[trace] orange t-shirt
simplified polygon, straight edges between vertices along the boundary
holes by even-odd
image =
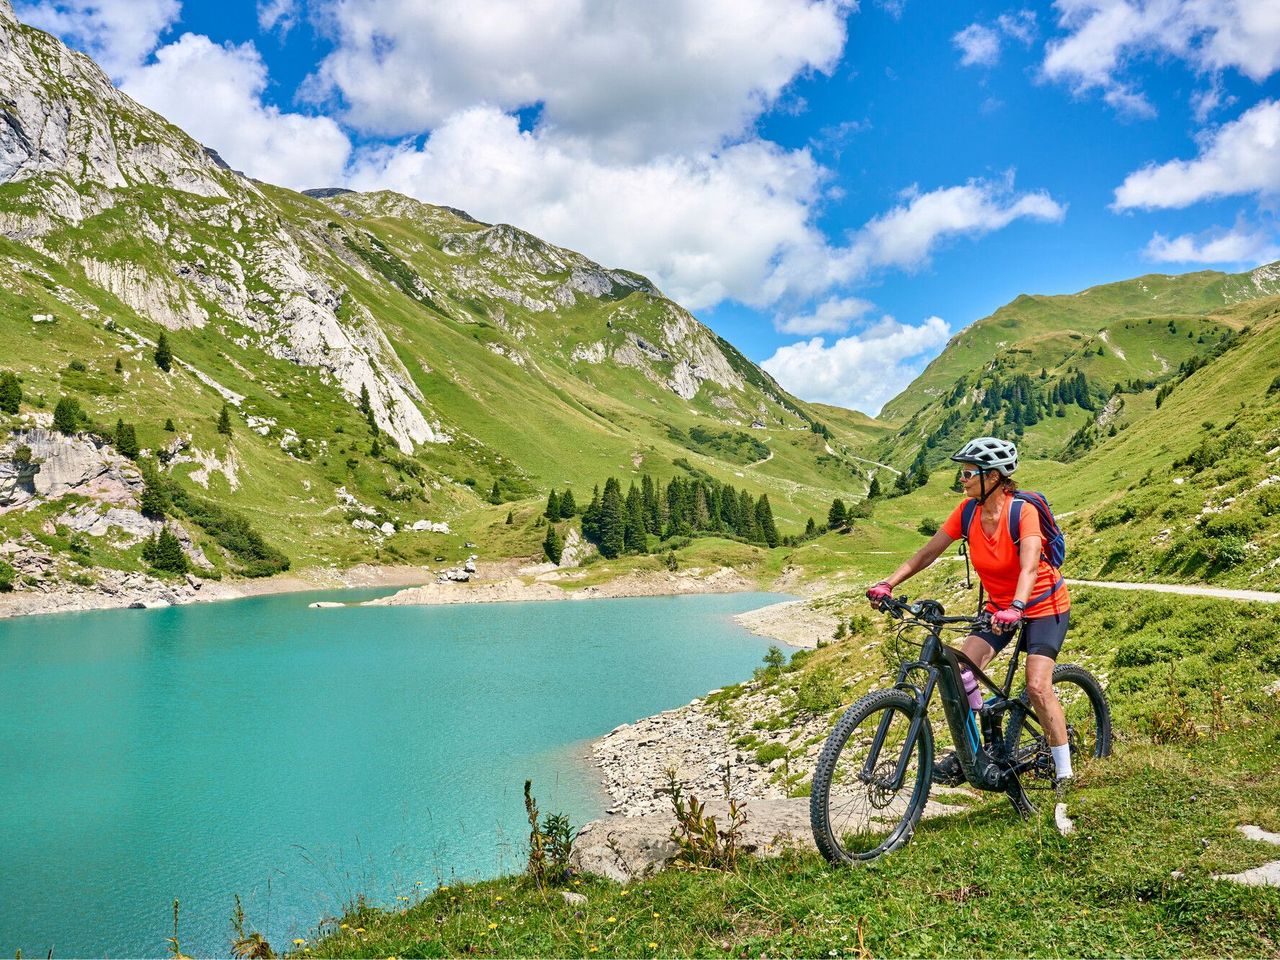
[[[982,524],[980,507],[974,512],[969,533],[969,556],[987,593],[990,607],[997,609],[1007,608],[1014,598],[1020,571],[1018,549],[1010,535],[1008,512],[1013,495],[1005,493],[993,536],[988,534]],[[1070,603],[1065,583],[1043,601],[1027,607],[1027,618],[1037,618],[1060,613],[1069,609]],[[1039,562],[1035,584],[1029,601],[1049,591],[1061,576],[1042,556]],[[1033,505],[1024,503],[1020,513],[1020,540],[1031,536],[1042,537],[1039,516]],[[962,539],[961,521],[965,500],[962,500],[941,527],[941,531],[955,540]]]

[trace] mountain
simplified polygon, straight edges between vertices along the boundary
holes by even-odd
[[[467,539],[502,538],[502,550],[538,553],[537,507],[551,487],[574,486],[583,505],[606,476],[709,477],[770,497],[785,533],[863,483],[850,450],[878,432],[870,421],[803,403],[640,275],[602,265],[506,224],[483,224],[461,211],[389,193],[359,194],[337,188],[301,194],[247,179],[185,133],[120,92],[90,59],[16,20],[7,2],[0,0],[0,343],[0,369],[19,376],[23,398],[0,450],[0,534],[38,555],[63,555],[77,542],[97,566],[140,568],[141,535],[161,528],[136,510],[148,463],[159,471],[151,483],[179,501],[168,523],[187,540],[190,559],[214,574],[257,567],[227,545],[241,526],[299,565],[456,556]],[[63,397],[80,404],[79,446],[47,430]],[[141,468],[115,461],[119,423],[136,440]],[[198,523],[199,500],[228,512],[225,522]],[[153,359],[162,335],[175,358],[166,370]],[[495,530],[511,508],[520,516],[513,530]],[[110,476],[110,496],[97,496],[93,484]]]
[[[1237,275],[1206,271],[1177,276],[1151,275],[1090,288],[1070,296],[1021,296],[958,333],[912,384],[882,410],[881,418],[896,425],[896,432],[876,446],[876,457],[901,467],[936,466],[968,436],[992,432],[1016,438],[1027,455],[1070,459],[1084,449],[1098,429],[1123,428],[1141,405],[1135,397],[1155,394],[1161,384],[1179,376],[1179,369],[1208,357],[1225,346],[1249,320],[1251,305],[1280,294],[1279,262]]]

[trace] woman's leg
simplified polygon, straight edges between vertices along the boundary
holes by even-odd
[[[1027,657],[1026,668],[1028,698],[1035,713],[1046,734],[1050,747],[1066,745],[1068,737],[1063,710],[1052,685],[1052,677],[1055,661],[1050,656],[1032,654]]]

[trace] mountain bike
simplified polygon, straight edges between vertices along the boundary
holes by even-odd
[[[961,651],[943,643],[943,629],[970,633],[990,625],[989,615],[947,616],[941,604],[931,599],[910,603],[903,597],[883,600],[880,609],[903,622],[899,631],[913,627],[927,630],[918,659],[901,664],[894,688],[870,692],[845,711],[823,746],[812,781],[810,809],[812,830],[819,850],[832,864],[868,861],[897,849],[909,840],[927,804],[933,777],[934,743],[928,710],[935,691],[940,695],[945,718],[965,780],[979,790],[1006,793],[1018,813],[1026,818],[1035,811],[1026,789],[1047,789],[1053,786],[1054,765],[1045,734],[1031,707],[1025,689],[1016,698],[1010,692],[1021,653],[1025,650],[1025,624],[1020,630],[1003,684],[997,685]],[[1052,675],[1053,688],[1064,708],[1073,765],[1111,753],[1111,723],[1109,705],[1100,684],[1087,670],[1075,665],[1056,665]],[[979,712],[971,711],[961,676],[962,664],[992,693]]]

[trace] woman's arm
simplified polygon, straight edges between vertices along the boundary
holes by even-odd
[[[915,574],[931,565],[954,541],[952,537],[940,530],[907,561],[902,564],[892,575],[884,580],[893,588],[905,581]]]
[[[1014,599],[1026,604],[1030,598],[1036,582],[1041,554],[1042,540],[1041,536],[1028,536],[1021,539],[1019,547],[1019,554],[1020,570]]]

